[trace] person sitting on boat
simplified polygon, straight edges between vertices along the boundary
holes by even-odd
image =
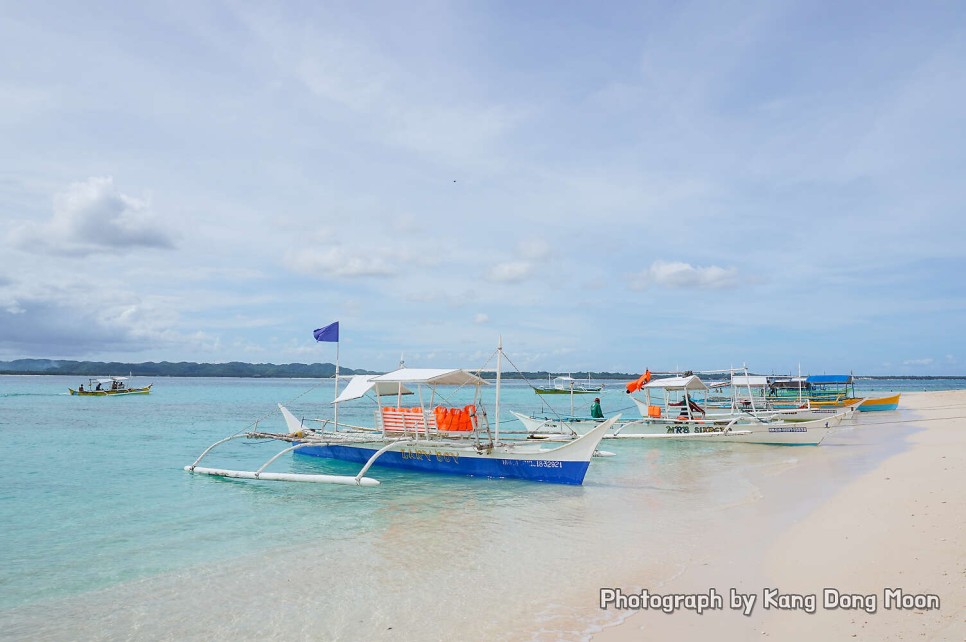
[[[703,418],[706,414],[703,408],[696,403],[689,397],[687,400],[688,405],[694,415],[700,414]]]
[[[79,387],[79,392],[84,392],[84,387],[82,383]]]
[[[591,407],[591,417],[596,419],[597,418],[602,418],[604,417],[600,403],[600,398],[595,398],[593,403]]]
[[[102,384],[99,382],[98,381],[96,388],[97,392],[98,391],[102,390]]]

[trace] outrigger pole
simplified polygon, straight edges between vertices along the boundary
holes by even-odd
[[[184,467],[184,471],[212,476],[269,481],[282,481],[323,483],[360,486],[379,486],[379,481],[364,475],[380,456],[403,443],[413,442],[413,438],[404,438],[392,440],[374,453],[356,475],[342,475],[265,472],[265,469],[283,455],[303,447],[317,445],[310,442],[298,443],[277,453],[256,470],[248,471],[201,467],[197,466],[215,446],[240,437],[259,438],[279,438],[279,435],[269,435],[262,433],[249,433],[245,434],[237,434],[221,440],[208,447],[193,464]],[[280,405],[287,422],[299,421]]]

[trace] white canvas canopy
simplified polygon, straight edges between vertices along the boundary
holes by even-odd
[[[459,369],[407,368],[403,368],[386,374],[377,376],[372,379],[375,383],[448,385],[488,385],[485,380],[467,371]]]
[[[698,391],[707,391],[708,387],[697,375],[691,375],[686,377],[671,377],[653,380],[643,386],[644,389],[654,389]]]
[[[763,388],[767,386],[767,376],[743,375],[736,375],[732,377],[732,386],[737,387],[754,387]]]
[[[379,382],[373,381],[380,375],[353,375],[346,387],[332,403],[339,403],[360,398],[368,393],[372,390],[377,396],[394,395],[402,394],[407,395],[414,393],[404,386],[400,387],[398,383]]]

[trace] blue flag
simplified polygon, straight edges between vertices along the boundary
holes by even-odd
[[[335,322],[324,327],[314,330],[313,334],[317,342],[339,342],[339,322]]]

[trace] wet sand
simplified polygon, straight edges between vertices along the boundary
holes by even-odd
[[[595,642],[680,639],[748,640],[966,640],[966,391],[903,393],[899,412],[862,413],[856,425],[801,456],[795,465],[757,479],[762,498],[707,517],[707,546],[687,543],[689,562],[679,576],[661,586],[649,587],[651,594],[708,594],[712,587],[722,598],[722,608],[698,614],[685,608],[669,614],[660,611],[627,609],[623,621],[591,636]],[[756,598],[748,616],[730,604],[730,589]],[[892,441],[893,451],[875,450],[876,443]],[[862,445],[871,454],[855,457]],[[885,460],[868,461],[879,453]]]

